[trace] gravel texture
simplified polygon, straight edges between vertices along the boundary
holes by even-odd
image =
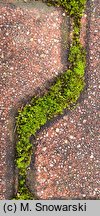
[[[81,40],[84,46],[85,42],[85,33],[87,30],[87,42],[86,46],[87,50],[87,59],[86,80],[87,86],[79,101],[80,102],[77,108],[68,112],[63,116],[56,120],[38,134],[36,142],[37,148],[35,154],[35,159],[33,156],[33,161],[28,172],[28,184],[31,190],[41,199],[73,199],[77,198],[82,199],[100,199],[100,156],[99,133],[99,72],[100,66],[99,61],[99,57],[100,19],[99,14],[100,10],[100,6],[99,1],[95,0],[92,5],[88,2],[87,8],[87,17],[85,14],[82,20],[83,26],[81,34],[82,35]],[[87,29],[83,28],[86,26],[86,20],[88,24]]]
[[[1,124],[0,128],[1,150],[0,164],[1,164],[0,172],[1,172],[0,176],[1,182],[0,187],[0,199],[10,199],[14,193],[15,179],[15,169],[14,165],[15,151],[15,117],[17,113],[17,109],[23,106],[36,92],[41,93],[41,88],[48,87],[48,82],[58,75],[59,73],[63,72],[66,67],[66,62],[65,60],[67,52],[66,46],[68,45],[69,19],[63,16],[64,11],[61,9],[57,9],[53,7],[49,7],[42,3],[34,2],[30,4],[9,4],[6,2],[12,2],[10,1],[1,1],[4,2],[0,4],[0,69],[0,89],[1,93],[0,104]],[[65,33],[66,37],[64,38]],[[12,1],[14,3],[16,1]]]
[[[99,170],[100,154],[98,137],[99,139],[99,124],[98,120],[99,108],[99,41],[99,24],[100,20],[99,15],[99,0],[94,0],[92,8],[88,2],[88,13],[87,20],[83,18],[83,22],[86,26],[86,21],[88,22],[87,33],[87,62],[86,79],[87,87],[82,95],[77,108],[66,113],[51,123],[37,134],[37,138],[36,142],[37,146],[35,154],[32,158],[31,166],[28,171],[27,179],[27,183],[32,191],[35,192],[40,199],[73,199],[77,198],[86,199],[96,199],[100,198]],[[46,82],[56,76],[67,67],[64,62],[66,52],[64,50],[64,35],[62,32],[62,22],[65,26],[65,17],[62,10],[54,8],[45,9],[49,7],[43,6],[30,7],[27,5],[21,6],[9,4],[0,4],[1,32],[0,40],[1,62],[0,70],[1,72],[0,84],[1,96],[1,152],[1,186],[1,194],[0,199],[9,199],[12,197],[14,190],[14,175],[15,139],[14,133],[15,129],[15,123],[14,118],[16,114],[16,110],[24,104],[33,94],[34,96],[36,90],[44,86]],[[82,28],[82,35],[81,40],[84,45],[85,28]],[[4,2],[12,2],[10,1],[1,1]]]

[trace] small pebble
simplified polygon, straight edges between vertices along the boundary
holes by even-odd
[[[56,132],[59,133],[60,129],[59,131],[59,128],[56,128]]]

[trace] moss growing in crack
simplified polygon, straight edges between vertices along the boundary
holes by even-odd
[[[18,141],[16,147],[17,155],[16,164],[18,168],[19,172],[19,179],[18,192],[15,199],[34,199],[33,195],[31,194],[26,185],[26,179],[27,169],[30,164],[32,152],[32,145],[29,140],[30,136],[33,135],[35,136],[37,130],[39,130],[46,122],[59,114],[61,114],[65,108],[70,108],[71,105],[76,102],[80,95],[83,89],[85,84],[84,80],[85,62],[85,52],[79,41],[80,25],[80,21],[82,13],[84,6],[85,0],[62,0],[50,1],[48,0],[47,2],[62,6],[67,10],[72,17],[73,15],[74,25],[73,42],[70,48],[69,55],[69,69],[62,74],[56,78],[54,85],[50,87],[50,90],[41,97],[36,98],[36,97],[33,98],[29,105],[27,105],[19,112],[16,123],[17,127]]]
[[[74,17],[81,18],[84,8],[84,6],[86,2],[86,0],[43,0],[43,1],[48,3],[48,5],[62,6],[65,10],[67,12],[72,16]]]

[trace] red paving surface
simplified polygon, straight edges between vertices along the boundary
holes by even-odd
[[[88,10],[90,24],[88,42],[89,46],[88,59],[89,61],[87,69],[88,81],[88,86],[81,102],[76,109],[63,116],[50,126],[39,133],[37,140],[38,145],[35,155],[35,164],[31,163],[30,169],[28,172],[28,182],[30,189],[36,193],[40,199],[44,199],[63,198],[67,199],[72,198],[100,198],[99,181],[99,167],[100,157],[98,139],[99,126],[98,121],[98,113],[99,103],[98,99],[99,75],[99,45],[98,47],[99,40],[99,4],[97,0],[95,0],[91,13]],[[1,44],[1,80],[0,89],[2,90],[1,105],[1,130],[2,134],[1,139],[1,148],[2,152],[1,163],[1,195],[0,199],[10,199],[13,193],[14,173],[14,167],[13,163],[14,159],[14,137],[12,137],[12,133],[14,133],[14,118],[16,110],[28,96],[32,96],[37,88],[43,86],[46,81],[52,78],[62,71],[63,67],[61,54],[62,50],[62,35],[61,26],[63,22],[62,10],[52,8],[48,10],[43,10],[39,8],[30,8],[24,7],[22,8],[2,5],[0,8],[1,15]]]
[[[15,137],[11,135],[14,134],[14,119],[17,108],[21,106],[29,97],[34,95],[36,89],[45,87],[45,82],[55,77],[67,67],[64,64],[64,60],[62,61],[66,56],[65,43],[67,42],[61,39],[66,27],[66,35],[68,30],[65,24],[67,19],[62,15],[64,10],[60,9],[50,8],[43,4],[39,4],[37,3],[35,7],[27,5],[15,7],[11,5],[0,5],[0,24],[1,30],[0,43],[1,61],[0,72],[1,76],[0,81],[1,99],[0,97],[1,111],[1,153],[1,199],[6,197],[10,198],[13,192],[14,178],[14,146],[15,145],[14,141]],[[63,31],[61,30],[63,27]]]
[[[28,184],[31,190],[37,194],[40,199],[71,199],[75,198],[84,199],[96,199],[100,198],[100,157],[99,134],[99,90],[98,92],[99,87],[99,39],[100,35],[99,28],[100,24],[99,13],[100,5],[98,5],[98,1],[95,1],[91,10],[91,18],[90,15],[90,7],[89,9],[87,17],[90,24],[88,31],[88,43],[87,58],[88,62],[86,74],[88,78],[87,90],[84,91],[83,99],[75,110],[70,111],[70,112],[62,117],[50,126],[41,132],[39,134],[37,138],[37,149],[35,153],[35,164],[31,163],[30,169],[28,172]],[[85,37],[85,29],[83,26],[82,31]],[[86,18],[81,21],[84,25]],[[83,37],[81,40],[84,45]]]

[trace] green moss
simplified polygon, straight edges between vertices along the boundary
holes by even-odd
[[[67,12],[69,12],[70,15],[74,17],[81,17],[84,9],[84,6],[86,2],[86,0],[45,0],[45,2],[46,2],[50,5],[62,6]]]
[[[84,80],[85,62],[85,53],[83,47],[80,45],[79,40],[80,24],[80,20],[84,6],[85,0],[58,0],[54,1],[52,0],[47,2],[62,6],[68,11],[70,15],[74,17],[74,27],[73,42],[70,48],[69,55],[68,59],[70,64],[69,69],[62,74],[56,78],[55,83],[46,94],[42,97],[34,97],[30,103],[30,104],[25,106],[19,113],[16,122],[17,127],[18,141],[16,145],[17,157],[16,162],[19,172],[19,179],[18,192],[15,199],[34,199],[28,189],[26,185],[26,177],[27,169],[30,164],[32,152],[32,145],[29,140],[30,136],[33,135],[35,136],[37,130],[41,128],[46,122],[59,114],[61,114],[65,108],[70,108],[71,105],[76,102],[80,95],[83,89],[85,84]]]

